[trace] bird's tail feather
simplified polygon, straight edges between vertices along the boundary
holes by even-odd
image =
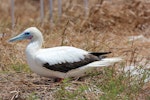
[[[91,63],[86,66],[88,67],[100,67],[109,66],[113,64],[122,60],[122,58],[120,57],[115,57],[113,58],[105,58],[99,61],[96,61]]]

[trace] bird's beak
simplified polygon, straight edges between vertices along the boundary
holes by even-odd
[[[24,35],[22,34],[21,34],[17,35],[17,36],[10,39],[9,40],[8,42],[12,42],[25,39]]]

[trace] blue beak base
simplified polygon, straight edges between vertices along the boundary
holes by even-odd
[[[17,36],[12,38],[8,40],[8,42],[12,42],[20,40],[23,40],[24,39],[24,35],[22,34],[21,34],[17,35]]]

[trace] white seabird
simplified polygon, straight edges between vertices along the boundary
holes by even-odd
[[[9,42],[12,42],[18,40],[29,39],[30,41],[30,42],[26,48],[26,52],[27,62],[32,71],[42,76],[61,79],[71,77],[78,77],[82,76],[89,70],[96,67],[108,66],[113,64],[114,63],[122,60],[122,59],[118,57],[114,58],[104,58],[104,56],[102,55],[107,54],[111,52],[106,52],[98,53],[100,52],[93,53],[95,52],[90,52],[77,48],[69,46],[64,46],[49,48],[40,48],[42,47],[43,39],[42,33],[35,27],[30,27],[25,30],[20,34],[17,36],[10,39]]]

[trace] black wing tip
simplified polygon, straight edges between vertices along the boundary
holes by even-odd
[[[113,52],[92,52],[89,54],[91,54],[98,57],[99,59],[100,60],[107,57],[107,56],[104,55],[109,54]]]
[[[91,52],[90,54],[97,56],[99,56],[112,53],[113,52],[108,51],[110,52]]]

